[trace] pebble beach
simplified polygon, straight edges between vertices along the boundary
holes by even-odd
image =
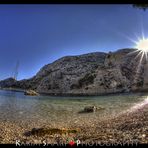
[[[62,123],[47,124],[46,121],[39,120],[37,121],[32,121],[31,120],[29,124],[23,121],[18,124],[18,123],[6,121],[0,121],[0,144],[15,144],[17,139],[18,140],[24,144],[30,143],[35,144],[42,144],[42,143],[45,139],[48,144],[59,143],[63,143],[67,144],[70,139],[77,140],[78,138],[81,142],[86,143],[92,142],[92,141],[104,143],[126,143],[124,142],[131,143],[135,142],[140,143],[148,143],[148,106],[147,104],[143,106],[141,107],[143,108],[138,108],[132,111],[128,111],[115,117],[109,119],[105,119],[101,121],[95,120],[87,122],[79,121],[75,123],[71,122],[70,122],[66,124],[64,122]],[[71,129],[74,129],[75,132],[70,132]],[[34,128],[37,132],[32,132]],[[69,129],[69,132],[65,132],[63,131],[68,131]],[[25,133],[30,133],[28,134]]]

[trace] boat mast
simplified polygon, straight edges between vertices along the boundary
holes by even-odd
[[[13,78],[16,80],[17,80],[18,74],[19,62],[18,60],[17,62],[14,70],[14,74]]]

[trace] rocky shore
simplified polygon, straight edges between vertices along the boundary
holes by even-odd
[[[98,52],[75,56],[68,56],[61,58],[50,64],[43,66],[36,75],[31,78],[18,81],[12,78],[5,79],[0,81],[0,89],[3,89],[19,91],[27,91],[27,95],[31,95],[44,94],[56,96],[79,96],[113,94],[139,92],[148,92],[148,62],[143,60],[139,63],[140,58],[135,58],[137,53],[134,52],[136,49],[122,49],[117,51],[108,53]],[[15,143],[17,139],[24,143],[41,143],[45,138],[48,143],[67,143],[71,139],[78,140],[85,142],[90,142],[94,141],[106,143],[116,143],[120,142],[122,143],[127,142],[131,143],[135,141],[139,143],[148,143],[148,105],[146,105],[141,108],[121,114],[111,118],[104,117],[102,121],[94,118],[78,119],[75,121],[62,121],[49,123],[46,119],[30,119],[30,121],[22,120],[19,122],[14,121],[0,120],[0,143]]]
[[[51,143],[66,143],[66,144],[72,139],[73,141],[78,139],[82,142],[85,143],[89,143],[93,141],[93,142],[110,144],[119,143],[132,143],[130,144],[137,143],[148,143],[148,105],[146,105],[136,110],[126,112],[110,119],[106,119],[102,121],[94,120],[92,121],[88,120],[88,122],[84,121],[79,121],[75,123],[74,122],[70,122],[66,124],[64,122],[62,123],[49,123],[47,124],[46,120],[44,121],[30,121],[30,124],[28,124],[24,121],[22,121],[18,124],[19,123],[4,121],[0,121],[0,143],[15,143],[17,139],[18,140],[20,140],[21,145],[22,144],[32,143],[33,144],[44,144],[42,143],[46,138],[46,142],[50,144]]]

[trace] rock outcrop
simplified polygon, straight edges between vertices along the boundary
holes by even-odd
[[[40,70],[35,76],[31,78],[26,80],[16,81],[9,83],[9,79],[1,81],[0,84],[1,87],[12,87],[26,89],[31,89],[41,93],[70,95],[95,95],[100,94],[128,92],[141,91],[148,91],[148,82],[147,78],[148,74],[148,63],[143,59],[140,63],[140,56],[137,56],[138,52],[132,52],[137,49],[122,49],[115,52],[111,52],[107,53],[99,52],[91,53],[78,56],[67,56],[60,59],[50,64],[46,65],[42,68]]]
[[[26,90],[24,93],[24,95],[34,96],[38,96],[39,94],[33,90]]]

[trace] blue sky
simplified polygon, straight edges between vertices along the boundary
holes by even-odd
[[[144,11],[139,9],[133,8],[132,5],[116,5],[111,4],[109,5],[94,5],[90,4],[72,5],[55,5],[51,4],[49,5],[37,4],[35,5],[0,5],[0,72],[0,80],[8,77],[12,76],[14,71],[17,60],[19,60],[19,70],[18,79],[30,78],[38,72],[41,67],[56,60],[61,57],[69,55],[78,55],[91,52],[102,52],[115,51],[119,49],[126,48],[131,48],[136,45],[128,39],[127,36],[132,39],[137,40],[136,35],[141,38],[141,34],[142,30],[147,38],[148,15],[148,11]]]

